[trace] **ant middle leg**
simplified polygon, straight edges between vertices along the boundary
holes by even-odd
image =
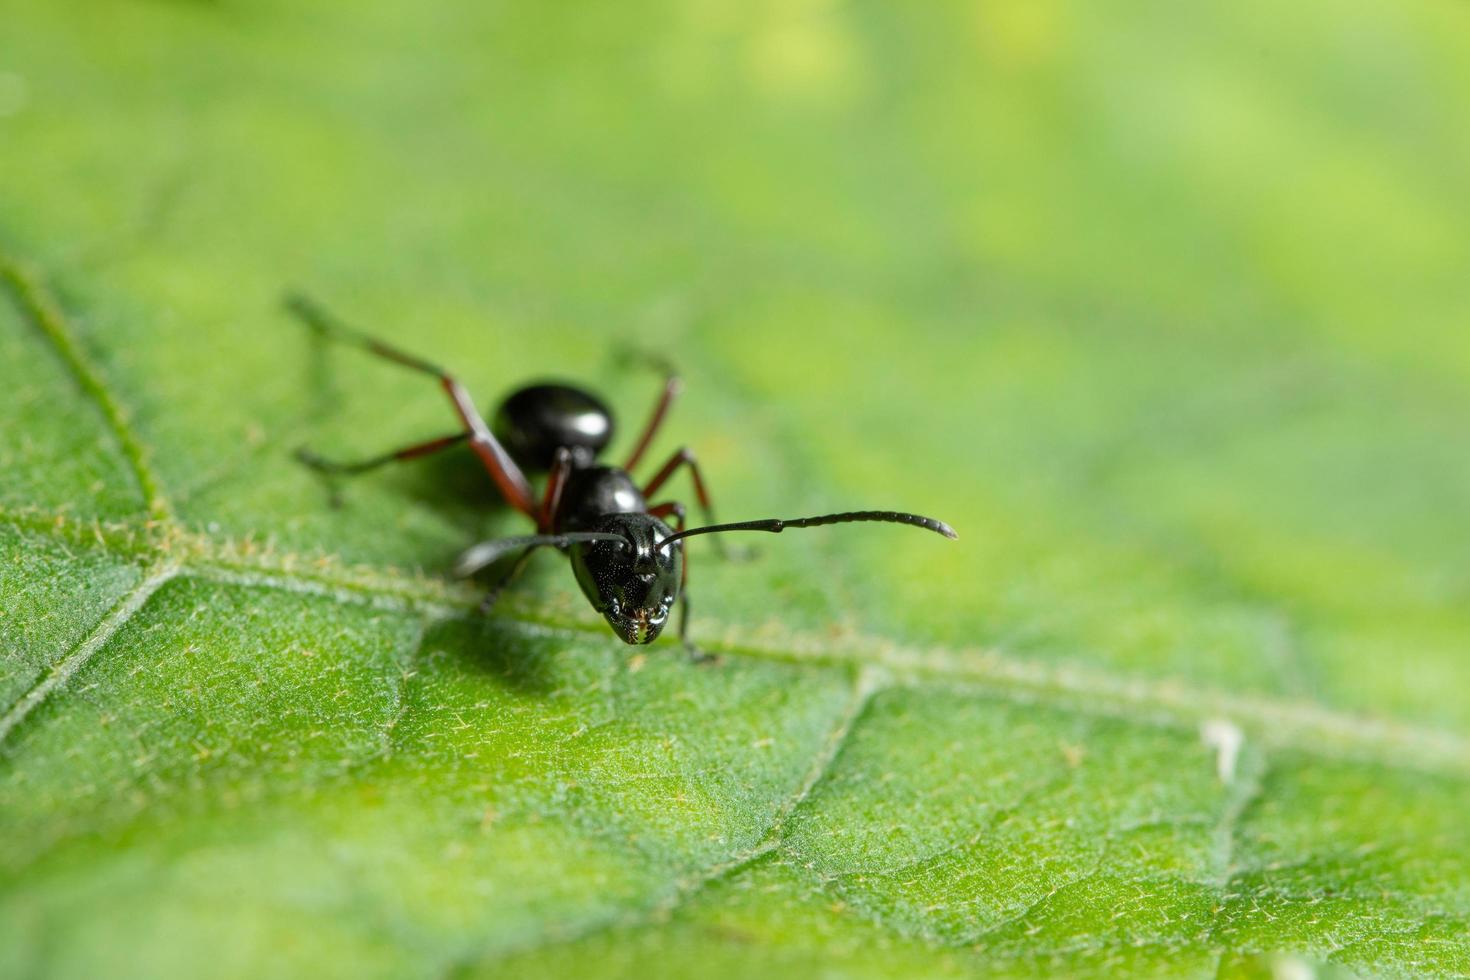
[[[717,524],[711,497],[708,491],[697,459],[692,451],[686,447],[680,447],[642,490],[645,498],[651,497],[675,475],[681,467],[688,467],[703,519],[706,524]],[[712,543],[717,555],[726,560],[747,559],[749,555],[746,551],[735,552],[728,548],[717,536]]]
[[[543,533],[550,533],[554,526],[556,515],[559,509],[566,482],[572,470],[572,453],[567,447],[560,447],[556,451],[548,477],[542,501],[538,526]]]
[[[444,389],[463,425],[469,442],[507,502],[533,520],[539,520],[530,484],[523,472],[493,435],[468,394],[454,376],[437,366],[343,323],[304,295],[294,294],[287,298],[286,307],[318,335],[327,339],[357,347],[389,361],[436,378]]]
[[[681,467],[688,467],[703,518],[709,524],[716,523],[712,502],[704,481],[701,469],[693,452],[686,447],[681,447],[641,490],[646,499],[650,497],[666,484]]]

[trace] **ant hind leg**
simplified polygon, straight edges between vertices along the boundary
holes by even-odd
[[[624,470],[630,471],[636,467],[643,457],[665,421],[674,402],[682,390],[682,380],[672,364],[658,355],[642,354],[627,354],[626,360],[637,359],[660,371],[665,377],[664,387],[646,424],[633,449],[623,465]]]
[[[358,475],[391,463],[426,457],[448,449],[466,440],[470,435],[466,432],[459,432],[409,446],[360,461],[345,462],[326,459],[306,447],[297,448],[295,458],[304,465],[320,473],[330,476],[341,476]]]
[[[466,432],[468,441],[506,501],[534,521],[538,520],[537,506],[533,500],[531,486],[523,472],[491,432],[466,390],[453,375],[439,367],[339,321],[325,309],[303,295],[293,294],[286,298],[286,308],[321,338],[356,347],[404,367],[436,378],[448,396]]]

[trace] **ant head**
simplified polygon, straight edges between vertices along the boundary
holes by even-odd
[[[594,608],[601,613],[619,636],[629,644],[649,644],[660,635],[679,596],[683,569],[683,548],[676,543],[663,548],[658,546],[674,532],[660,520],[639,512],[605,515],[590,531],[620,535],[623,541],[603,540],[574,543],[570,549],[571,562],[580,587]]]

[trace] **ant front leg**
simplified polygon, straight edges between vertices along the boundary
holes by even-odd
[[[286,300],[287,308],[320,336],[326,339],[354,346],[401,366],[435,377],[448,396],[464,427],[467,439],[506,501],[535,521],[538,516],[529,481],[519,467],[495,438],[462,385],[444,369],[346,325],[337,320],[323,308],[303,296],[293,295]]]
[[[704,652],[689,637],[689,626],[691,609],[688,586],[689,568],[689,554],[686,548],[683,552],[683,562],[681,574],[679,639],[693,663],[715,665],[721,661],[720,655]],[[686,508],[681,504],[674,501],[650,507],[649,515],[661,519],[673,515],[675,531],[682,532],[686,529],[687,519]]]
[[[528,547],[517,557],[504,576],[497,581],[484,596],[478,606],[479,614],[488,615],[496,605],[503,594],[522,574],[539,546],[533,545]]]

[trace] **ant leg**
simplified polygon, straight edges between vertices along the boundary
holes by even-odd
[[[653,496],[682,466],[689,469],[704,522],[711,524],[717,523],[711,499],[706,487],[699,464],[693,452],[686,447],[681,447],[642,490],[645,498]],[[738,558],[744,560],[750,556],[745,552],[733,553],[723,542],[716,538],[712,543],[718,556],[726,561]]]
[[[330,475],[357,475],[396,461],[403,461],[425,457],[449,448],[462,442],[469,437],[468,433],[460,432],[410,446],[361,461],[343,462],[328,460],[303,446],[294,453],[298,461],[316,471]]]
[[[686,529],[687,517],[687,511],[682,503],[674,502],[669,502],[649,507],[648,515],[662,520],[672,515],[675,519],[674,526],[676,531],[682,532]],[[688,581],[689,559],[687,549],[684,549],[684,559],[681,574],[681,596]]]
[[[689,627],[691,607],[688,588],[689,556],[687,549],[683,552],[683,564],[681,572],[679,638],[691,661],[698,664],[717,665],[721,659],[718,654],[709,654],[693,643],[689,636]],[[648,512],[651,516],[662,519],[671,515],[675,518],[675,530],[682,532],[686,527],[686,510],[682,504],[675,502],[668,502],[650,508]]]
[[[623,466],[623,470],[630,471],[640,462],[662,425],[673,403],[682,389],[682,380],[670,368],[667,372],[664,389],[634,449]]]
[[[537,525],[542,533],[551,533],[566,481],[571,471],[572,453],[567,447],[560,447],[556,451],[547,482],[541,508],[541,515]]]
[[[705,521],[712,524],[716,522],[710,497],[706,488],[700,467],[693,452],[686,447],[681,447],[642,489],[645,498],[650,497],[660,489],[682,466],[689,469],[697,498]]]
[[[399,365],[433,376],[439,380],[464,425],[469,442],[507,502],[534,520],[537,516],[529,481],[519,467],[495,438],[461,384],[445,370],[342,323],[303,295],[291,295],[286,302],[287,308],[320,336],[360,348]]]
[[[540,546],[532,545],[524,550],[515,560],[505,575],[493,585],[481,601],[477,610],[483,615],[488,615],[493,609],[503,594],[524,571],[531,557]]]

